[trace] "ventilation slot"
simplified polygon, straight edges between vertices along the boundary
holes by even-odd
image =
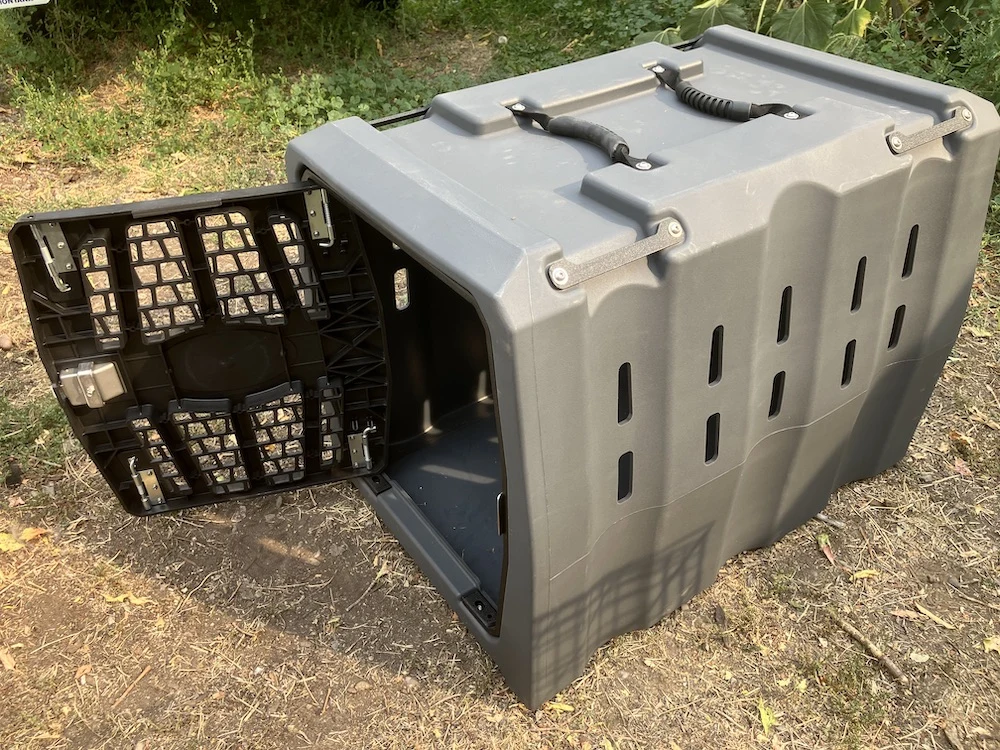
[[[858,263],[852,296],[851,311],[854,312],[860,309],[862,303],[862,299],[867,259],[863,256]]]
[[[721,381],[722,373],[723,339],[724,329],[722,325],[718,325],[713,332],[711,347],[708,381],[709,385],[714,385]]]
[[[715,413],[708,418],[706,428],[705,462],[710,463],[716,460],[719,454],[720,432],[720,413]]]
[[[129,251],[135,285],[143,342],[147,344],[158,343],[201,325],[202,315],[194,290],[187,257],[175,220],[164,220],[129,225],[127,232]]]
[[[230,402],[226,400],[202,400],[186,399],[170,402],[168,409],[170,421],[175,427],[184,441],[202,476],[216,494],[245,490],[250,486],[232,421]]]
[[[267,391],[247,396],[245,404],[252,426],[255,444],[260,456],[263,472],[267,481],[271,486],[301,479],[305,470],[303,414],[303,397],[301,383],[295,382],[281,385]]]
[[[785,371],[781,371],[774,376],[768,415],[769,419],[775,418],[780,412],[782,404],[786,373]]]
[[[629,420],[632,415],[632,397],[631,374],[631,367],[630,363],[626,362],[620,366],[618,374],[618,420],[619,424],[623,423]]]
[[[107,244],[104,240],[92,240],[80,249],[80,264],[94,331],[99,349],[107,351],[120,349],[124,345],[125,336],[123,331],[117,295],[113,290],[114,280]]]
[[[143,405],[139,407],[130,407],[126,413],[126,419],[141,448],[146,453],[147,465],[152,466],[159,479],[161,488],[167,490],[164,494],[168,496],[190,494],[192,489],[183,475],[179,471],[175,458],[163,439],[161,432],[154,425],[152,405]]]
[[[888,348],[890,350],[894,349],[898,344],[900,339],[905,312],[905,305],[901,305],[896,309],[889,339]]]
[[[630,451],[621,455],[618,462],[618,502],[621,503],[629,499],[632,493],[633,481],[633,453]]]
[[[782,292],[777,335],[777,343],[781,344],[788,340],[790,331],[790,320],[792,296],[792,286],[787,286]]]
[[[914,225],[911,229],[909,236],[907,247],[906,254],[902,271],[902,278],[907,278],[912,274],[915,254],[918,239],[919,229],[919,225]]]
[[[856,340],[851,340],[847,345],[845,349],[844,359],[841,384],[842,387],[847,387],[850,383],[852,379],[856,345]]]
[[[340,380],[332,382],[325,378],[321,378],[317,384],[320,397],[320,463],[324,468],[339,465],[342,457],[342,417],[344,409],[343,398],[344,392]]]
[[[291,217],[283,214],[271,214],[269,219],[274,236],[285,262],[285,267],[296,293],[300,305],[311,319],[326,318],[327,309],[320,292],[319,280],[306,247],[297,221]]]
[[[197,226],[212,275],[220,312],[224,318],[249,323],[280,325],[285,322],[285,315],[269,275],[262,265],[262,261],[247,216],[241,210],[198,216]]]
[[[393,278],[395,298],[395,306],[397,310],[402,311],[408,308],[410,304],[410,296],[408,282],[408,272],[406,268],[400,268],[394,273]]]

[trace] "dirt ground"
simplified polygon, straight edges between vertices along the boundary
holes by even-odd
[[[125,516],[85,455],[62,429],[45,430],[34,439],[42,447],[55,441],[60,459],[28,462],[22,485],[0,490],[0,575],[0,748],[582,748],[614,750],[633,748],[1000,748],[1000,530],[997,525],[1000,426],[997,256],[988,247],[973,293],[969,318],[905,460],[877,478],[840,489],[826,512],[840,527],[814,520],[772,547],[732,559],[713,587],[651,629],[618,637],[599,651],[582,677],[539,711],[529,711],[508,691],[494,666],[358,495],[348,486],[333,486],[144,520]],[[232,187],[281,179],[279,161],[257,156],[220,174],[193,158],[156,174],[145,172],[141,155],[107,170],[62,169],[38,160],[0,163],[4,215],[54,207],[145,198],[200,187]],[[12,336],[13,350],[0,353],[0,395],[20,407],[43,398],[49,386],[36,360],[7,243],[0,241],[0,333]],[[905,685],[842,628],[844,621],[882,650],[907,680]]]

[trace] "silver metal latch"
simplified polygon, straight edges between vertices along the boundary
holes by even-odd
[[[60,278],[60,274],[73,271],[76,267],[68,244],[59,224],[54,222],[44,222],[40,224],[31,224],[31,231],[42,255],[47,272],[58,291],[63,292],[69,291],[70,287]]]
[[[595,256],[580,260],[571,260],[564,258],[549,265],[547,271],[550,282],[558,289],[564,290],[662,250],[668,249],[682,243],[686,237],[681,223],[675,219],[668,219],[659,224],[655,233],[624,248],[603,252]]]
[[[968,107],[962,106],[954,110],[952,117],[933,126],[909,135],[902,134],[894,131],[887,136],[887,142],[890,149],[894,154],[901,154],[917,147],[946,136],[966,129],[973,124],[974,118],[972,111]]]
[[[327,193],[324,188],[315,188],[304,193],[304,197],[307,211],[310,234],[313,240],[321,247],[328,247],[332,245],[335,238]]]
[[[377,431],[375,425],[369,425],[360,432],[348,435],[348,444],[353,468],[357,469],[364,468],[370,470],[373,464],[370,452],[369,443],[369,435]]]
[[[95,363],[90,361],[59,371],[59,387],[69,403],[74,406],[102,407],[107,402],[125,393],[125,386],[116,364],[112,362]]]
[[[152,469],[138,469],[137,457],[133,456],[128,458],[128,465],[132,480],[137,490],[144,509],[149,510],[152,505],[162,505],[165,500],[155,473]]]

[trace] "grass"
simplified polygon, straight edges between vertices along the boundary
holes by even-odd
[[[599,651],[586,674],[550,705],[532,714],[516,703],[480,650],[370,510],[347,488],[331,487],[145,521],[125,518],[109,501],[105,483],[73,443],[35,357],[7,246],[0,239],[0,331],[14,338],[14,351],[0,355],[0,462],[12,457],[25,468],[25,486],[0,492],[0,533],[45,527],[50,534],[0,558],[0,644],[18,663],[0,676],[0,739],[3,747],[258,747],[320,746],[501,748],[816,747],[947,746],[945,727],[972,749],[1000,734],[995,655],[982,650],[983,637],[996,633],[1000,543],[994,522],[1000,449],[1000,370],[1000,199],[995,194],[965,329],[906,460],[887,474],[839,491],[828,513],[848,523],[841,531],[810,523],[769,549],[739,556],[721,574],[718,584],[652,629],[619,637]],[[194,1],[105,2],[97,13],[83,0],[50,5],[51,26],[33,26],[32,11],[0,11],[0,58],[6,66],[0,86],[0,224],[5,228],[24,212],[281,182],[281,153],[288,138],[331,118],[388,114],[424,104],[437,92],[546,67],[625,46],[639,33],[675,24],[687,3],[607,0],[404,0],[390,13],[341,2],[312,6],[257,0],[242,14]],[[996,96],[996,49],[981,19],[946,43],[926,44],[920,21],[904,26],[877,19],[855,57]],[[893,655],[919,685],[906,693],[824,615],[831,607],[842,613]],[[878,569],[880,577],[854,583],[817,550],[816,534],[828,533],[839,562],[853,569]],[[916,601],[957,625],[956,632],[891,615]],[[349,610],[386,562],[388,569],[356,608]],[[152,601],[138,605],[107,600],[128,593]],[[762,726],[760,705],[775,713],[775,727]],[[955,473],[958,457],[967,459],[973,476]],[[934,655],[921,665],[908,657],[914,652]],[[118,705],[147,665],[152,669]],[[37,491],[54,482],[55,499]]]

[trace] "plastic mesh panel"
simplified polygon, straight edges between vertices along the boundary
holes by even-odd
[[[106,351],[120,349],[123,345],[125,340],[118,301],[107,243],[103,240],[91,240],[80,248],[80,265],[95,335],[99,349]]]
[[[160,487],[166,491],[165,495],[191,494],[191,488],[186,479],[179,470],[174,456],[164,440],[160,431],[154,424],[151,405],[144,405],[138,408],[130,408],[125,416],[129,426],[136,437],[147,458],[147,465],[152,466],[160,479]]]
[[[242,490],[248,486],[248,478],[228,402],[214,401],[203,402],[190,400],[172,401],[169,406],[170,420],[179,432],[202,476],[216,494]]]
[[[258,250],[249,221],[242,211],[231,210],[226,212],[200,216],[197,220],[199,234],[209,263],[220,311],[223,317],[244,322],[280,325],[286,321],[280,300]]]
[[[321,295],[319,280],[306,249],[298,223],[294,218],[284,214],[272,214],[269,218],[275,238],[286,264],[287,271],[294,287],[300,304],[310,318],[321,318],[327,315],[326,306]]]
[[[328,467],[340,463],[342,450],[343,387],[339,381],[329,383],[326,378],[322,378],[318,384],[319,388],[320,410],[320,440],[321,444],[320,457],[321,466]]]
[[[202,315],[194,289],[187,256],[175,220],[169,219],[132,224],[127,228],[128,244],[144,343],[157,343],[201,325]]]
[[[245,403],[252,427],[256,446],[261,458],[263,474],[269,484],[279,484],[303,477],[305,468],[302,383],[296,382],[283,385],[265,392],[248,396]]]

